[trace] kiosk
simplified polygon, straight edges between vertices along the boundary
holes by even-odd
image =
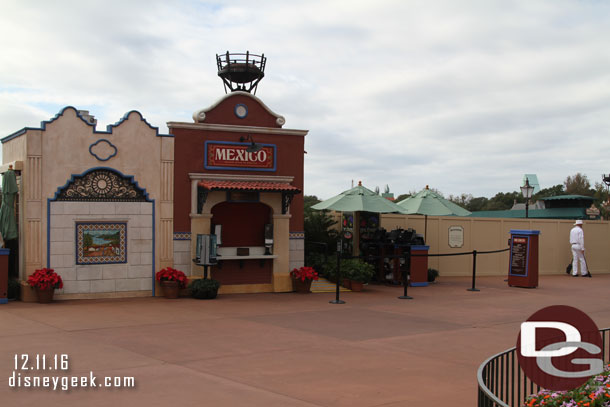
[[[253,94],[263,76],[266,59],[263,55],[226,53],[217,57],[219,72],[227,93],[211,106],[195,111],[192,122],[169,122],[168,127],[174,138],[175,165],[173,174],[175,202],[173,206],[174,260],[175,267],[182,269],[192,278],[204,277],[209,266],[210,276],[221,283],[220,293],[284,292],[293,290],[289,271],[304,265],[303,175],[305,130],[284,128],[285,118],[274,112]],[[216,235],[215,263],[192,261],[197,255],[197,239],[199,235]]]
[[[510,247],[510,255],[509,268],[508,285],[512,286],[528,288],[536,288],[538,285],[538,274],[539,264],[538,260],[540,231],[534,230],[511,230]]]

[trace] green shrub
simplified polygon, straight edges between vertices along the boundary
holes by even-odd
[[[341,279],[347,279],[364,283],[369,283],[373,276],[375,271],[374,266],[358,259],[341,259]],[[337,262],[336,257],[330,259],[328,263],[325,265],[324,276],[331,281],[336,282],[337,276]]]
[[[428,274],[427,278],[428,282],[434,282],[437,277],[439,276],[439,271],[435,269],[431,268],[428,269]]]
[[[211,279],[196,279],[191,282],[188,287],[191,291],[191,297],[198,299],[212,299],[216,298],[220,284],[217,280]]]
[[[347,278],[354,281],[360,282],[365,284],[370,282],[375,272],[375,268],[370,264],[362,261],[358,259],[347,259],[345,265]],[[342,265],[343,268],[343,262]]]

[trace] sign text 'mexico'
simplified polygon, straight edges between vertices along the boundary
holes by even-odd
[[[261,171],[275,171],[276,163],[275,151],[276,149],[274,145],[263,144],[261,150],[254,152],[248,152],[247,149],[251,144],[247,143],[213,142],[209,141],[205,143],[205,169],[212,169],[246,170]]]

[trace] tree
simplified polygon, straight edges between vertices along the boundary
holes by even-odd
[[[595,185],[595,190],[594,197],[595,199],[594,203],[597,208],[600,209],[601,219],[608,219],[609,213],[608,206],[603,205],[608,202],[609,196],[607,187],[604,184],[596,182]]]
[[[584,175],[579,172],[573,176],[568,176],[564,182],[565,190],[567,194],[572,195],[578,195],[593,196],[595,191],[591,189],[591,185],[586,175]]]
[[[486,208],[489,202],[489,199],[485,197],[475,197],[477,198],[472,198],[469,202],[466,208],[468,211],[473,212],[485,210],[484,208]]]
[[[549,197],[563,195],[565,194],[564,187],[562,184],[558,184],[558,185],[540,190],[539,192],[534,195],[532,200],[536,200]]]
[[[413,196],[409,193],[404,194],[398,195],[398,196],[395,200],[396,204],[397,203],[410,197],[411,196]]]
[[[312,206],[322,201],[316,196],[311,196],[305,195],[304,198],[304,214],[305,218],[308,218],[306,217],[314,211],[311,209],[311,205]]]
[[[468,194],[462,193],[462,194],[458,196],[451,195],[450,194],[448,200],[464,208],[468,207],[470,202],[473,198],[472,194]]]
[[[521,203],[525,201],[521,193],[516,191],[511,192],[503,193],[498,193],[493,197],[489,200],[487,204],[483,210],[508,210],[512,208],[515,202]]]

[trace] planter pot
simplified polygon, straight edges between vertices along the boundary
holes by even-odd
[[[180,283],[177,281],[162,281],[161,284],[164,296],[168,299],[174,299],[178,298],[181,287],[180,288]]]
[[[55,290],[54,288],[42,289],[41,289],[37,287],[35,289],[37,297],[38,303],[49,303],[53,301],[53,298]]]
[[[309,293],[311,292],[311,288],[312,280],[306,280],[304,281],[292,279],[293,285],[293,290],[298,293]]]
[[[363,288],[364,284],[361,282],[359,282],[352,280],[350,282],[350,288],[352,291],[359,292],[363,290]]]
[[[351,282],[352,284],[351,280],[347,279],[343,279],[343,287],[348,288],[346,289],[351,289]]]

